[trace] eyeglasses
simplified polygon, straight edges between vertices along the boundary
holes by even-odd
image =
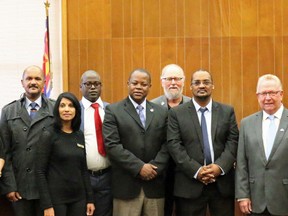
[[[95,82],[87,82],[81,83],[85,85],[85,87],[90,88],[92,87],[92,85],[95,87],[101,86],[102,84],[103,83],[97,81]]]
[[[175,82],[179,82],[184,78],[182,77],[162,77],[162,79],[168,82],[172,82],[173,79]]]
[[[275,96],[280,92],[282,91],[271,91],[267,92],[260,92],[256,94],[262,97],[267,97],[269,94],[270,97],[274,97]]]
[[[213,83],[209,80],[199,81],[201,80],[195,80],[197,81],[193,81],[191,84],[195,86],[200,86],[202,84],[206,86],[208,86]]]

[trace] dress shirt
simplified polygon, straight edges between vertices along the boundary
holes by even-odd
[[[270,116],[269,114],[264,111],[263,111],[262,128],[262,136],[264,147],[266,146],[267,139],[266,134],[267,136],[268,132],[270,121],[268,117]],[[280,123],[280,121],[284,108],[282,104],[281,106],[277,111],[277,112],[273,114],[275,118],[274,117],[274,121],[278,132],[278,128]]]
[[[84,132],[85,140],[87,164],[89,170],[97,171],[98,170],[104,169],[110,166],[110,162],[107,157],[108,156],[104,157],[98,153],[97,140],[95,128],[94,115],[94,108],[90,106],[92,103],[84,97],[82,97],[82,102],[84,109],[84,116],[81,117],[84,118]],[[98,101],[94,102],[99,104],[99,114],[101,118],[102,122],[103,122],[105,112],[104,111],[104,106],[103,102],[99,96]]]
[[[129,98],[135,108],[135,109],[138,115],[138,111],[137,106],[140,105],[143,107],[143,113],[146,120],[146,97],[145,99],[141,104],[137,104],[129,95]]]
[[[25,98],[25,107],[28,113],[29,114],[32,107],[29,105],[33,102],[32,101],[30,101],[26,96]],[[41,108],[42,104],[42,100],[41,96],[36,100],[34,102],[37,103],[36,109],[39,110]]]
[[[214,163],[214,152],[213,147],[211,134],[212,116],[212,100],[210,100],[210,102],[205,106],[208,110],[204,113],[206,121],[207,126],[207,130],[209,142],[210,150],[211,155],[212,163]],[[201,125],[201,116],[202,114],[200,110],[198,110],[202,107],[193,99],[192,100],[196,110],[200,125]]]

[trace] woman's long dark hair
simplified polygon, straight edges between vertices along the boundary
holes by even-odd
[[[73,131],[77,131],[80,129],[81,119],[81,107],[79,102],[75,95],[69,92],[64,92],[59,95],[56,101],[53,112],[54,116],[54,126],[57,130],[61,130],[62,126],[62,119],[60,118],[59,109],[60,103],[63,98],[67,99],[71,101],[75,109],[75,116],[72,120],[72,122],[71,126]]]

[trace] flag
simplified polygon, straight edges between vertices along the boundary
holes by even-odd
[[[44,74],[45,81],[44,90],[44,95],[49,98],[52,88],[52,75],[50,66],[51,64],[50,56],[49,37],[49,16],[48,9],[50,5],[50,3],[46,0],[45,4],[46,12],[46,29],[44,39],[44,47],[43,62],[43,66],[42,66]]]

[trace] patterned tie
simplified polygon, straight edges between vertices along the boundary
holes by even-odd
[[[94,118],[95,126],[97,141],[98,150],[99,154],[105,157],[106,155],[106,153],[103,140],[102,129],[102,121],[99,112],[99,104],[97,103],[95,103],[91,105],[94,109]]]
[[[30,116],[31,119],[34,119],[36,115],[37,111],[36,107],[37,107],[38,104],[36,102],[32,102],[32,104],[31,102],[29,106],[31,107],[29,116]]]
[[[274,142],[277,130],[277,128],[274,120],[275,118],[275,116],[271,115],[266,118],[269,118],[270,122],[269,127],[267,133],[266,142],[266,146],[265,150],[266,158],[268,159],[272,149]]]
[[[145,121],[144,110],[143,112],[144,108],[140,105],[137,106],[138,114],[139,116],[142,124],[145,129]]]
[[[208,136],[207,127],[205,116],[204,113],[208,110],[205,106],[205,108],[201,108],[199,109],[202,114],[201,115],[201,126],[203,139],[204,147],[204,153],[206,164],[207,165],[212,163],[211,153],[210,148]]]

